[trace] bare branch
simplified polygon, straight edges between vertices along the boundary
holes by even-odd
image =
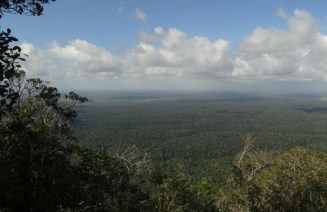
[[[130,145],[132,146],[128,146],[121,154],[118,150],[113,154],[116,158],[122,161],[124,165],[131,174],[135,175],[139,175],[145,172],[148,172],[152,170],[151,163],[150,155],[148,153],[140,151],[135,145]]]
[[[239,168],[244,157],[247,153],[248,152],[249,152],[253,145],[255,140],[253,135],[251,134],[247,134],[246,141],[245,139],[245,144],[242,152],[236,165],[237,165]]]

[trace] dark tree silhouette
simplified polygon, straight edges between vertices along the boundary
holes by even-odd
[[[38,15],[38,16],[42,15],[43,9],[43,4],[46,4],[50,2],[54,2],[56,0],[0,0],[0,18],[2,18],[4,14],[5,13],[16,14],[33,15],[31,16]]]
[[[0,32],[0,119],[7,112],[12,111],[12,107],[16,102],[18,95],[15,91],[11,90],[9,84],[9,80],[14,77],[16,73],[21,67],[18,62],[24,60],[21,54],[21,48],[18,46],[13,46],[9,45],[13,42],[15,42],[19,40],[11,35],[11,31],[12,30],[8,29]],[[13,14],[36,15],[41,15],[43,11],[43,5],[56,0],[0,0],[0,18],[2,18],[5,13]]]

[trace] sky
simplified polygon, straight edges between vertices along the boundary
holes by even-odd
[[[304,92],[327,92],[327,1],[287,0],[151,0],[57,0],[56,2],[46,5],[42,16],[37,17],[6,14],[0,21],[2,28],[10,27],[14,36],[20,40],[17,44],[21,46],[26,57],[23,67],[29,77],[39,77],[62,89],[93,90],[184,90],[249,91]]]

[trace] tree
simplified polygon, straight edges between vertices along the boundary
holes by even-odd
[[[74,144],[70,144],[69,148],[71,161],[73,162],[70,169],[70,175],[65,177],[70,179],[73,186],[69,186],[70,190],[65,189],[70,194],[66,201],[75,204],[65,205],[66,209],[81,211],[140,211],[142,201],[148,199],[148,195],[144,193],[140,187],[140,184],[135,184],[132,182],[133,178],[138,177],[131,174],[129,169],[125,166],[124,161],[111,154],[107,151],[102,149],[98,150],[95,150]]]
[[[38,16],[42,15],[43,9],[43,4],[46,4],[50,2],[54,2],[56,0],[0,0],[0,18],[2,18],[4,13],[18,14],[33,15],[38,15]]]
[[[9,89],[14,90],[18,95],[16,102],[12,107],[12,112],[8,113],[2,117],[0,131],[1,135],[0,140],[0,187],[0,211],[53,211],[64,210],[93,211],[139,211],[141,207],[141,202],[148,199],[148,194],[141,188],[141,182],[144,175],[148,175],[151,170],[148,155],[141,152],[134,147],[125,149],[122,153],[118,152],[112,153],[102,149],[96,150],[78,145],[74,142],[74,138],[70,123],[76,118],[77,114],[73,109],[75,105],[86,101],[87,99],[72,92],[63,96],[58,90],[40,79],[26,79],[24,71],[17,71],[14,77],[9,79]]]
[[[15,104],[11,105],[11,110],[1,119],[0,132],[1,132],[0,145],[0,155],[1,171],[0,182],[1,198],[0,203],[4,208],[12,206],[14,210],[37,211],[42,210],[65,201],[54,197],[53,195],[58,195],[65,190],[60,191],[60,184],[66,184],[65,179],[68,179],[63,173],[69,173],[70,166],[70,161],[68,160],[69,152],[64,142],[73,139],[70,123],[76,116],[76,112],[72,108],[78,102],[84,102],[88,99],[79,96],[72,92],[62,97],[72,102],[63,104],[59,102],[62,96],[55,87],[49,87],[47,83],[39,79],[26,79],[24,71],[18,71],[7,81],[9,90],[13,90],[17,95]],[[59,195],[63,197],[68,197],[65,195]]]
[[[219,209],[223,211],[327,211],[327,155],[320,153],[310,153],[304,148],[297,147],[286,153],[274,155],[266,151],[258,151],[252,152],[247,150],[250,148],[244,148],[244,150],[236,160],[236,163],[230,169],[225,184],[220,190],[216,204]]]
[[[16,102],[17,97],[18,99],[18,94],[14,90],[10,89],[10,84],[9,79],[13,79],[16,76],[17,72],[21,67],[17,61],[25,59],[21,57],[20,51],[21,53],[21,48],[17,46],[11,47],[10,43],[18,40],[10,35],[11,32],[9,28],[7,31],[2,31],[0,34],[0,99],[0,118],[7,113],[12,112],[12,107]]]
[[[8,80],[13,77],[20,68],[19,61],[25,60],[24,59],[21,54],[21,48],[18,46],[11,47],[10,44],[14,42],[19,40],[11,35],[11,31],[12,30],[8,29],[0,32],[0,119],[6,112],[10,112],[18,97],[17,93],[9,88],[9,84]],[[0,18],[2,18],[5,13],[18,14],[33,15],[41,15],[43,11],[43,5],[56,0],[0,0]]]
[[[181,211],[204,211],[213,212],[218,210],[214,205],[213,197],[214,192],[213,191],[212,185],[204,181],[200,182],[195,185],[191,185],[191,178],[186,172],[182,165],[178,165],[170,174],[166,174],[162,173],[162,170],[158,167],[154,170],[150,176],[149,185],[147,186],[150,191],[148,191],[149,195],[149,199],[144,202],[143,210],[146,211],[172,212]]]
[[[125,151],[121,154],[111,154],[107,151],[90,149],[76,144],[71,126],[71,122],[76,118],[77,114],[73,109],[76,104],[86,102],[87,98],[78,96],[74,91],[63,95],[55,87],[51,87],[49,83],[37,78],[26,79],[24,71],[20,70],[19,60],[23,60],[19,46],[10,47],[10,43],[18,40],[11,36],[11,30],[0,33],[0,89],[1,105],[0,121],[0,211],[58,211],[62,210],[75,211],[139,211],[142,200],[149,198],[134,181],[138,182],[142,174],[147,174],[149,170],[147,166],[148,162],[147,156],[131,151]],[[9,13],[31,15],[40,15],[43,9],[42,5],[51,1],[45,0],[19,0],[11,1],[0,1],[0,14]],[[138,157],[143,159],[138,161]]]
[[[261,151],[250,151],[253,147],[255,140],[254,136],[252,134],[248,134],[246,138],[243,150],[236,156],[234,164],[230,167],[227,175],[225,184],[220,189],[216,204],[219,209],[223,211],[250,211],[250,201],[251,197],[249,193],[249,189],[251,186],[255,178],[264,169],[272,164],[274,160],[273,154],[269,152],[260,150]]]
[[[297,147],[286,153],[278,155],[274,164],[270,167],[262,171],[254,180],[250,188],[249,192],[251,199],[251,209],[258,211],[327,211],[327,155],[320,153],[310,153],[304,148]]]

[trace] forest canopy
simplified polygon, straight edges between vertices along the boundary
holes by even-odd
[[[19,62],[25,60],[21,52],[21,48],[11,44],[19,40],[12,36],[10,28],[0,32],[0,111],[0,211],[172,211],[327,211],[327,154],[309,151],[304,148],[298,147],[282,153],[271,152],[252,148],[255,142],[256,136],[252,134],[245,134],[245,144],[238,154],[228,156],[236,159],[226,171],[225,178],[210,182],[204,179],[194,179],[194,173],[191,173],[181,160],[173,161],[168,168],[152,159],[148,152],[141,150],[136,145],[127,145],[117,149],[100,146],[95,147],[81,145],[76,139],[72,125],[78,114],[75,108],[88,101],[87,97],[82,97],[74,92],[63,94],[55,87],[50,86],[50,83],[38,78],[27,78]],[[1,0],[0,5],[0,13],[1,17],[7,13],[25,15],[42,15],[43,5],[52,2],[47,0],[15,0],[11,1]],[[162,152],[161,158],[167,157],[166,153]],[[187,134],[187,129],[180,133]],[[186,158],[192,161],[192,156]]]

